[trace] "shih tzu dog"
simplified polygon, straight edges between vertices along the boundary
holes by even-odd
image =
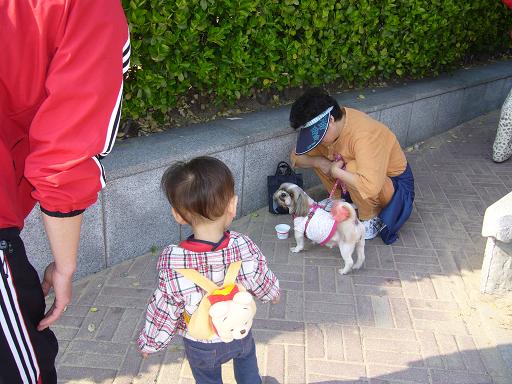
[[[296,246],[291,248],[291,252],[299,252],[304,249],[304,236],[312,241],[321,245],[325,245],[331,248],[336,244],[339,248],[340,252],[345,264],[338,272],[343,275],[354,269],[360,269],[365,259],[364,249],[365,241],[365,234],[364,225],[359,221],[352,205],[341,200],[334,200],[330,212],[328,212],[311,198],[298,186],[292,183],[283,183],[275,193],[273,197],[277,204],[287,209],[293,218],[294,232]],[[355,264],[351,255],[356,248],[357,261]]]

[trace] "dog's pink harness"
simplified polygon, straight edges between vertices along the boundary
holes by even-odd
[[[329,242],[334,235],[337,227],[337,223],[329,212],[325,211],[322,206],[315,202],[310,208],[308,215],[304,217],[294,217],[294,229],[297,230],[302,231],[307,238],[323,246]]]
[[[292,215],[294,222],[294,230],[301,230],[307,238],[322,246],[328,243],[334,235],[338,224],[329,212],[325,211],[325,207],[315,202],[311,206],[308,215],[305,217],[299,217]],[[339,179],[337,179],[329,195],[330,201],[333,197],[335,192],[338,187],[341,189],[343,195],[347,194],[347,189],[344,183]],[[335,161],[344,161],[343,158],[340,154],[335,154]],[[341,168],[341,169],[345,170],[346,164],[344,163]]]

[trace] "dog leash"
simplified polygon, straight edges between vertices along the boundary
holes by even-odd
[[[305,223],[304,234],[307,238],[306,232],[307,234],[307,228],[313,216],[318,208],[325,209],[327,205],[323,206],[315,202],[310,208],[311,208],[309,212]],[[346,194],[347,190],[346,186],[340,179],[336,179],[336,180],[330,193],[328,199],[331,201],[338,186],[342,192],[342,196]],[[340,154],[334,154],[335,161],[343,160],[343,165],[340,169],[345,170],[346,168],[346,164],[343,158]],[[295,219],[294,215],[291,216]]]
[[[347,194],[347,190],[346,185],[340,179],[336,179],[336,180],[330,193],[328,199],[332,201],[335,192],[337,188],[340,188],[342,192],[342,196]],[[340,154],[335,154],[334,159],[335,157],[335,161],[343,161],[343,165],[340,169],[345,170],[346,168],[346,164],[343,158]]]

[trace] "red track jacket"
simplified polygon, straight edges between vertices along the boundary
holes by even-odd
[[[38,200],[44,212],[54,216],[72,216],[78,214],[96,201],[98,191],[105,185],[103,169],[99,160],[112,150],[120,118],[123,81],[123,73],[127,71],[129,64],[130,47],[127,23],[119,0],[0,0],[0,228],[14,227],[22,228],[24,219]]]

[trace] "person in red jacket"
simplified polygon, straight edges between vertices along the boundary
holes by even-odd
[[[0,383],[56,383],[54,362],[58,347],[56,338],[48,327],[60,317],[72,295],[72,277],[75,270],[83,211],[97,200],[97,193],[105,184],[101,159],[111,151],[120,120],[123,77],[129,66],[130,47],[128,27],[120,0],[87,1],[83,0],[26,1],[0,0],[0,273]],[[25,218],[38,201],[54,260],[46,269],[42,284],[27,258],[20,235]],[[55,292],[55,301],[45,315],[44,297],[52,286]]]

